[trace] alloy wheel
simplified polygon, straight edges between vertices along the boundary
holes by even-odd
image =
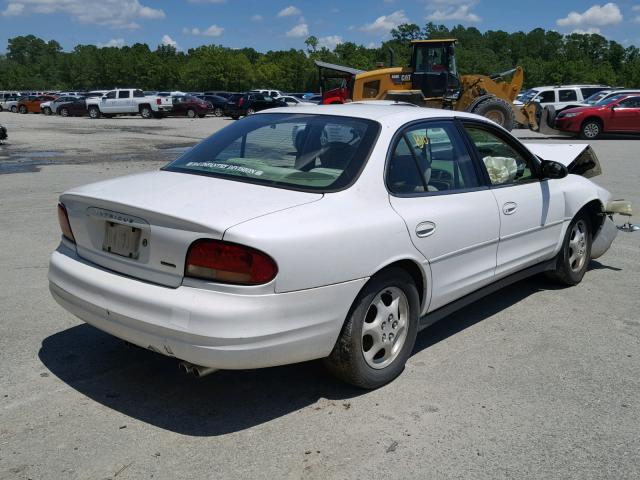
[[[384,368],[394,361],[402,349],[407,336],[409,316],[409,304],[406,296],[402,290],[396,287],[387,287],[378,293],[373,299],[366,313],[362,329],[362,354],[367,364],[374,369],[380,369]]]
[[[579,272],[583,267],[587,258],[587,227],[584,220],[579,220],[572,228],[569,239],[569,266],[573,272]]]
[[[593,122],[586,125],[585,126],[583,130],[584,134],[585,137],[590,138],[595,138],[599,135],[600,131],[600,128],[598,124],[594,122]]]

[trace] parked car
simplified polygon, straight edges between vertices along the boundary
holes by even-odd
[[[66,103],[71,102],[79,98],[78,96],[64,95],[59,97],[58,97],[53,100],[48,101],[41,104],[41,110],[43,114],[48,115],[57,114],[58,106],[62,103]],[[84,97],[83,102],[84,104]]]
[[[138,89],[116,89],[106,93],[105,95],[99,98],[95,97],[87,98],[86,102],[88,111],[90,117],[96,119],[102,116],[109,117],[117,115],[139,114],[144,118],[159,118],[164,114],[172,110],[172,102],[171,97],[151,96],[145,96],[143,91]]]
[[[248,92],[248,93],[255,94],[260,94],[274,98],[276,98],[280,97],[284,95],[280,90],[266,89],[253,89]]]
[[[17,110],[17,104],[20,97],[3,97],[0,101],[0,112],[5,111],[3,110],[12,111],[14,114]]]
[[[77,97],[65,97],[68,99],[67,101],[58,103],[55,107],[55,113],[59,115],[64,117],[73,116],[84,116],[88,114],[86,103],[86,99]]]
[[[237,92],[217,91],[207,91],[202,93],[205,96],[217,96],[222,97],[227,99],[233,95],[239,93]]]
[[[640,133],[640,95],[619,94],[605,99],[592,106],[567,109],[557,114],[554,127],[561,131],[574,133],[585,139],[594,139],[605,133]]]
[[[242,116],[248,116],[260,111],[272,108],[287,106],[286,103],[278,99],[259,93],[248,93],[239,97],[234,103],[227,102],[227,113],[231,118],[236,119]]]
[[[212,105],[208,102],[194,96],[188,95],[171,96],[173,109],[165,114],[167,115],[174,116],[186,116],[190,118],[204,118],[207,113],[211,113],[213,109]]]
[[[15,91],[0,91],[0,104],[5,101],[11,98],[18,98],[23,95],[19,92]]]
[[[22,97],[17,103],[17,111],[22,114],[33,113],[41,113],[41,103],[53,100],[57,97],[46,95],[38,95],[36,96],[30,96]]]
[[[2,144],[8,137],[7,128],[1,125],[0,126],[0,144]]]
[[[288,106],[292,107],[297,106],[311,105],[315,105],[315,103],[311,102],[304,101],[299,98],[289,95],[285,95],[287,96],[278,97],[278,100],[285,102]]]
[[[215,116],[220,117],[224,115],[225,107],[228,101],[225,97],[209,95],[203,95],[198,97],[211,104],[213,109],[212,111]]]
[[[314,95],[303,99],[307,102],[313,103],[316,104],[322,104],[320,103],[324,100],[323,99],[322,95]]]
[[[85,97],[88,98],[94,98],[98,97],[99,98],[105,95],[105,94],[109,92],[106,90],[95,90],[87,93]]]
[[[529,102],[537,102],[543,107],[552,107],[557,111],[582,103],[587,98],[596,93],[611,88],[603,85],[565,85],[563,86],[547,86],[537,87],[528,90],[520,94],[514,104],[521,106]]]
[[[640,89],[615,89],[610,90],[604,90],[597,93],[591,96],[585,100],[581,106],[594,105],[602,101],[615,95],[624,94],[640,94]]]
[[[70,190],[60,195],[58,213],[62,235],[61,244],[51,257],[48,276],[52,295],[58,303],[84,321],[126,341],[178,359],[184,369],[200,376],[216,369],[253,369],[323,358],[331,370],[342,379],[363,388],[380,387],[400,374],[412,351],[418,331],[491,291],[543,270],[566,286],[580,283],[591,260],[607,252],[618,231],[610,215],[630,205],[612,202],[611,194],[588,179],[601,171],[597,157],[588,145],[524,144],[485,117],[459,112],[385,104],[359,104],[286,108],[256,114],[222,129],[161,170],[118,178]],[[290,134],[295,125],[298,129],[295,142]],[[327,142],[329,129],[336,140]]]

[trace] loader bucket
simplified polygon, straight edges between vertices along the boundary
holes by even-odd
[[[556,113],[555,108],[551,106],[543,107],[538,102],[532,102],[527,104],[523,108],[525,115],[529,121],[529,128],[532,130],[544,135],[555,136],[562,136],[567,134],[554,128]]]

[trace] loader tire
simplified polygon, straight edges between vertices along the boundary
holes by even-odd
[[[497,123],[508,131],[512,131],[515,121],[515,119],[512,107],[505,101],[496,97],[492,97],[483,101],[476,106],[471,113],[477,114],[485,117]]]

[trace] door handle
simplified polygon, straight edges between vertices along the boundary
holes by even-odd
[[[435,223],[428,221],[422,222],[416,226],[416,235],[421,238],[427,237],[435,233],[436,225]]]
[[[503,205],[503,213],[506,215],[510,215],[514,213],[517,209],[517,203],[513,202],[508,202]]]

